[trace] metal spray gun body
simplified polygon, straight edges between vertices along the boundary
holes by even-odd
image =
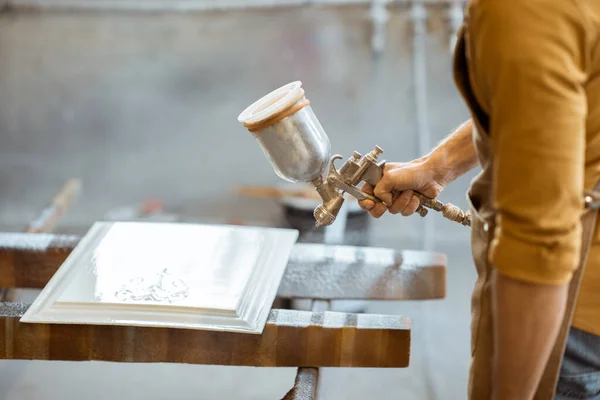
[[[382,177],[385,166],[385,161],[377,163],[377,158],[383,151],[378,145],[373,150],[364,156],[356,152],[345,162],[338,171],[335,167],[334,161],[343,157],[335,154],[330,161],[328,174],[325,181],[313,182],[323,201],[314,211],[317,226],[326,225],[333,223],[343,201],[343,192],[347,193],[360,200],[368,199],[378,203],[379,199],[360,190],[357,186],[363,181],[375,186]],[[467,226],[471,226],[471,218],[470,214],[451,204],[445,204],[435,199],[430,198],[418,193],[414,194],[419,197],[420,203],[417,212],[421,217],[425,217],[428,211],[425,207],[441,212],[444,217]]]
[[[301,86],[301,82],[293,82],[270,93],[254,103],[241,113],[238,119],[256,138],[261,148],[279,177],[290,182],[309,182],[314,185],[322,200],[321,204],[315,209],[314,214],[317,226],[327,226],[333,223],[344,201],[344,193],[348,193],[359,200],[369,199],[375,202],[381,202],[377,198],[361,191],[358,186],[363,181],[375,186],[382,177],[386,161],[377,162],[378,156],[384,151],[376,145],[375,149],[363,156],[356,151],[338,170],[335,166],[335,161],[344,157],[337,154],[330,158],[330,143],[328,138],[312,110]],[[423,217],[428,213],[426,207],[442,213],[444,217],[467,226],[471,225],[471,216],[452,204],[444,204],[437,200],[415,193],[419,198],[421,203],[417,211]]]

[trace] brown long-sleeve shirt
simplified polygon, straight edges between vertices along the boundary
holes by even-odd
[[[513,278],[540,284],[563,284],[568,282],[579,261],[584,189],[591,189],[600,179],[600,0],[471,0],[469,17],[472,35],[470,71],[474,95],[489,118],[489,132],[494,160],[491,182],[491,199],[496,215],[496,227],[489,255],[490,262],[502,273]],[[573,326],[600,335],[600,231],[597,225],[592,248],[582,284]]]

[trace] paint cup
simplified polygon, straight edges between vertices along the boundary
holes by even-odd
[[[286,181],[294,183],[303,182],[312,182],[321,178],[329,162],[331,148],[329,139],[312,110],[306,97],[300,81],[296,81],[283,86],[262,97],[244,110],[238,117],[238,121],[254,135],[258,142],[260,147],[278,176]]]

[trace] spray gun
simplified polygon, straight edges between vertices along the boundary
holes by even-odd
[[[378,204],[381,200],[360,190],[357,186],[363,181],[375,186],[382,177],[386,161],[378,161],[379,155],[384,151],[378,146],[365,155],[355,152],[338,170],[335,165],[335,161],[344,158],[338,154],[330,156],[331,146],[328,137],[312,110],[301,86],[301,82],[297,81],[281,87],[263,97],[248,107],[237,118],[256,138],[263,152],[280,178],[293,183],[303,182],[312,183],[323,201],[314,211],[316,226],[328,226],[333,223],[344,201],[344,194],[347,193],[359,200],[368,199]],[[471,218],[470,214],[451,204],[446,204],[415,192],[421,202],[416,212],[423,217],[428,213],[427,208],[440,212],[446,218],[466,226],[471,226]]]

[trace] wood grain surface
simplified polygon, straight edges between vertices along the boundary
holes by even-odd
[[[80,240],[79,236],[38,233],[0,233],[0,287],[34,288],[40,289],[44,287],[56,271],[65,260]]]
[[[277,296],[287,298],[402,300],[434,299],[444,298],[446,293],[446,256],[437,253],[407,250],[403,251],[375,248],[301,243],[294,246]],[[0,287],[43,288],[80,240],[79,236],[46,234],[8,233],[0,233]]]
[[[447,260],[445,255],[432,252],[380,248],[300,243],[294,246],[283,278],[278,291],[278,296],[285,298],[304,298],[328,300],[343,299],[394,300],[419,300],[444,298],[446,294],[446,272]]]
[[[55,227],[68,210],[75,199],[79,195],[81,188],[81,180],[72,178],[66,181],[65,183],[45,208],[26,226],[24,231],[30,233],[50,233]],[[0,301],[12,301],[17,295],[14,286],[8,287],[0,287]]]
[[[409,319],[405,317],[367,314],[350,314],[331,312],[314,312],[291,310],[272,310],[264,330],[260,335],[250,334],[182,329],[84,325],[28,324],[18,322],[29,305],[16,303],[0,303],[0,359],[27,359],[80,361],[153,362],[274,367],[356,367],[401,368],[409,366],[411,332]]]

